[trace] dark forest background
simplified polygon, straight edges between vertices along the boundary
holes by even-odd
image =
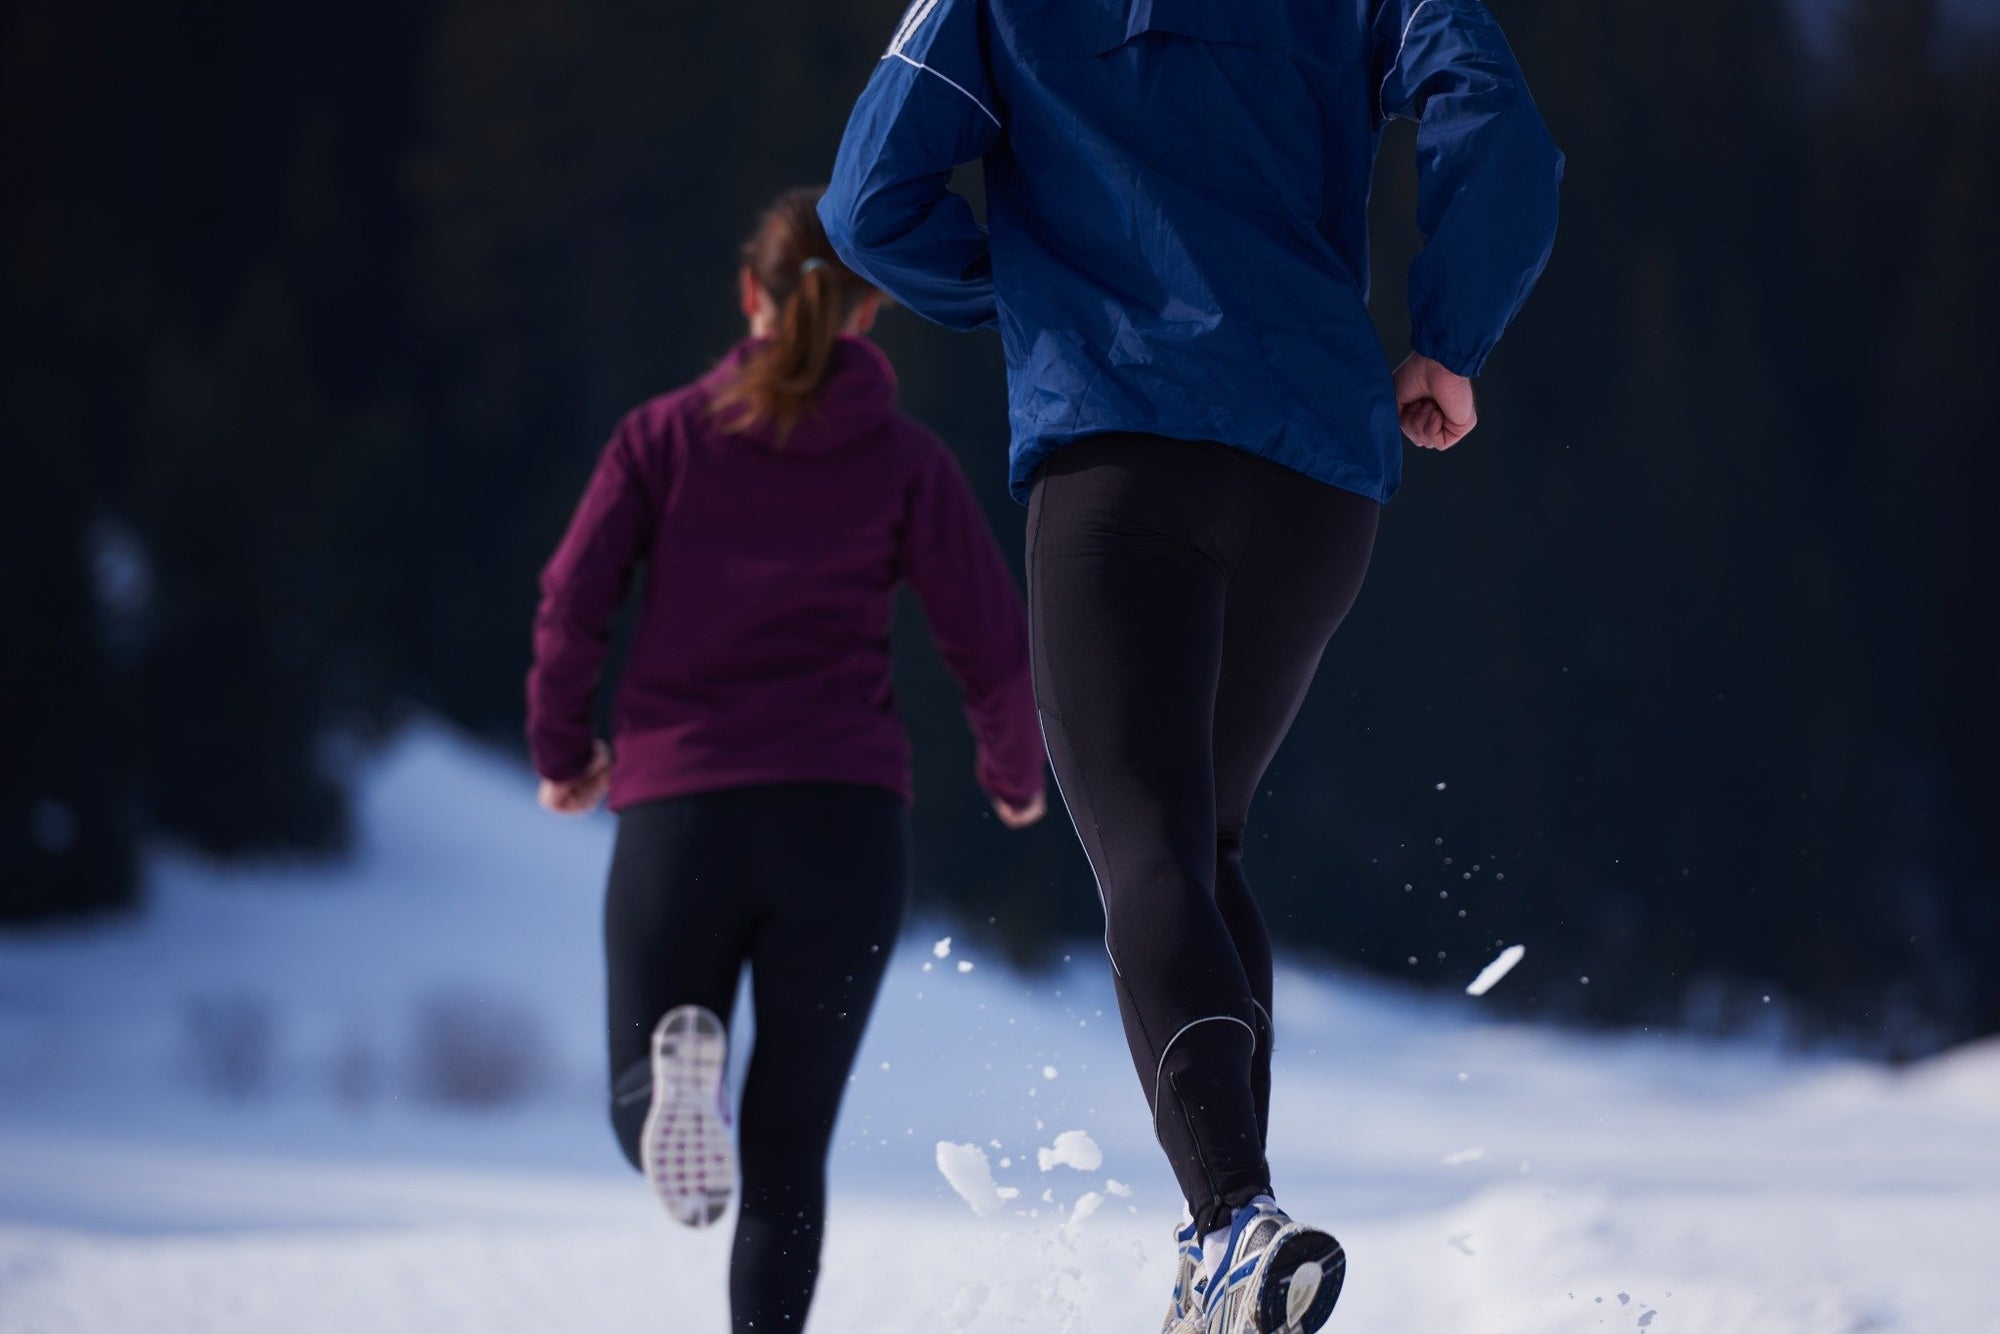
[[[1481,431],[1449,457],[1413,456],[1367,588],[1253,814],[1252,874],[1287,942],[1381,973],[1456,988],[1504,941],[1530,945],[1522,974],[1493,1003],[1595,1021],[1729,1028],[1771,1022],[1901,1056],[2000,1028],[2000,868],[1993,372],[2000,363],[2000,49],[1989,25],[1925,0],[1855,0],[1807,32],[1782,0],[1494,0],[1569,162],[1563,235],[1544,285],[1483,380]],[[697,374],[735,337],[733,250],[755,209],[781,185],[824,178],[847,110],[896,20],[897,0],[686,6],[594,0],[15,1],[4,12],[0,549],[0,917],[25,920],[135,907],[146,843],[164,838],[224,856],[338,854],[349,834],[342,780],[358,748],[423,709],[516,748],[534,580],[608,428],[627,405]],[[950,682],[907,611],[899,689],[919,749],[921,894],[1030,959],[1097,931],[1098,904],[1065,821],[1009,837],[984,810]],[[1003,493],[1004,413],[998,342],[948,336],[898,314],[882,329],[913,410],[952,440],[1016,559],[1021,518]],[[1410,126],[1394,127],[1377,187],[1376,308],[1390,349],[1403,346],[1402,274],[1415,248]]]

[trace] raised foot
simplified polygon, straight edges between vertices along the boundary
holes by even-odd
[[[1277,1240],[1259,1296],[1258,1327],[1260,1334],[1314,1334],[1326,1323],[1338,1299],[1345,1276],[1345,1253],[1332,1235],[1310,1228],[1300,1228]]]
[[[734,1150],[723,1090],[727,1048],[726,1030],[716,1014],[700,1006],[681,1006],[662,1017],[653,1034],[652,1098],[641,1139],[642,1165],[649,1183],[673,1219],[694,1228],[707,1228],[723,1216],[735,1191],[736,1177]]]

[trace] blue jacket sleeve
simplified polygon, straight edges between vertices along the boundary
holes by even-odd
[[[997,312],[986,231],[965,200],[947,188],[952,168],[985,156],[1002,132],[986,67],[977,0],[915,0],[851,114],[819,212],[833,246],[851,268],[916,313],[950,328],[968,330],[995,325]]]
[[[1413,349],[1462,375],[1477,375],[1540,276],[1553,247],[1563,166],[1504,34],[1480,0],[1385,0],[1378,11],[1374,32],[1381,117],[1418,122],[1419,226],[1426,244],[1410,271],[1409,294]]]

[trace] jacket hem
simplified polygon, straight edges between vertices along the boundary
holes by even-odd
[[[620,779],[614,766],[611,795],[606,805],[618,812],[637,804],[727,790],[800,783],[821,783],[878,788],[895,794],[907,808],[913,805],[913,794],[907,778],[892,779],[851,769],[798,767],[697,771]]]
[[[1386,505],[1399,488],[1399,478],[1365,474],[1357,476],[1353,469],[1324,464],[1314,459],[1301,460],[1291,452],[1231,440],[1200,436],[1152,425],[1105,425],[1067,435],[1044,435],[1014,449],[1010,465],[1009,489],[1014,500],[1026,506],[1036,474],[1047,458],[1064,447],[1095,435],[1129,431],[1171,439],[1200,440],[1235,449],[1325,484]]]

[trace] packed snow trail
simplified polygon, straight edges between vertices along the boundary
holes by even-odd
[[[1551,1193],[1532,1186],[1500,1186],[1447,1210],[1343,1223],[1353,1278],[1329,1329],[1401,1334],[1482,1331],[1680,1330],[1696,1334],[1844,1334],[1864,1330],[1944,1331],[1986,1329],[1991,1303],[1975,1280],[1993,1205],[1969,1192],[1884,1197],[1856,1209],[1850,1193]],[[197,1329],[215,1334],[494,1333],[672,1329],[678,1334],[726,1334],[727,1230],[686,1233],[608,1183],[592,1219],[133,1235],[0,1226],[0,1330],[12,1334],[180,1334]],[[818,1334],[934,1334],[941,1328],[1068,1334],[1149,1327],[1169,1283],[1166,1214],[1116,1217],[1108,1206],[1081,1223],[983,1221],[921,1201],[858,1197],[836,1202],[813,1329]]]
[[[610,826],[538,819],[528,777],[435,729],[416,728],[375,768],[362,794],[363,854],[342,869],[220,870],[180,856],[156,858],[149,915],[113,926],[0,934],[0,1334],[598,1332],[626,1327],[723,1334],[728,1223],[701,1235],[672,1226],[615,1154],[601,1107],[596,906]],[[1352,1273],[1330,1334],[1643,1330],[1651,1334],[1833,1334],[1987,1328],[1992,1304],[1979,1281],[2000,1213],[2000,1043],[1968,1048],[1901,1073],[1847,1060],[1786,1058],[1756,1043],[1581,1035],[1488,1020],[1484,1001],[1424,998],[1281,968],[1272,1155],[1282,1202],[1342,1236]],[[899,950],[850,1089],[834,1156],[826,1267],[813,1334],[1147,1330],[1165,1306],[1178,1201],[1145,1121],[1101,955],[1086,948],[1050,974],[1024,978],[997,964],[975,934],[924,924]],[[480,1013],[534,1050],[494,1102],[467,1107],[444,1098],[431,1065],[440,1035],[477,1038]],[[939,1171],[939,1145],[969,1173],[979,1217]]]

